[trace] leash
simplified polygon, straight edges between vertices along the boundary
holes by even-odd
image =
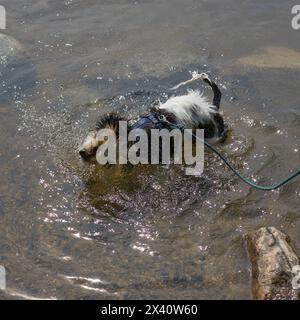
[[[258,190],[270,191],[275,190],[286,184],[295,178],[299,175],[300,175],[300,169],[295,172],[291,175],[282,181],[276,184],[269,186],[262,186],[255,183],[241,174],[241,173],[237,171],[231,163],[213,146],[205,140],[202,139],[196,136],[196,135],[192,133],[190,134],[198,140],[204,142],[205,146],[206,146],[217,155],[234,174],[241,180],[246,184],[255,189]],[[163,116],[160,116],[159,120],[168,124],[171,128],[183,130],[183,126],[177,125],[170,122]]]

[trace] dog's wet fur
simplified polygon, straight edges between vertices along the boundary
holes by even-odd
[[[163,116],[169,122],[187,129],[204,129],[204,135],[205,139],[212,139],[220,142],[226,138],[227,128],[219,111],[221,99],[221,92],[216,83],[209,78],[207,74],[201,74],[201,79],[207,83],[213,90],[213,100],[210,104],[200,91],[189,90],[186,95],[176,96],[169,98],[166,102],[158,104],[150,109],[150,112]],[[97,140],[97,132],[102,129],[110,129],[114,131],[117,138],[119,135],[119,121],[128,121],[128,131],[131,130],[132,125],[130,125],[131,119],[127,119],[116,113],[110,113],[99,118],[94,129],[90,132],[79,149],[79,153],[84,160],[88,160],[95,157],[98,148],[102,142]],[[155,128],[155,123],[150,123],[144,128],[149,134],[149,130]],[[166,122],[165,128],[170,130]]]

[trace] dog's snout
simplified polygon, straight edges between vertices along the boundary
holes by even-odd
[[[84,160],[88,160],[92,158],[92,157],[96,155],[97,148],[99,144],[96,137],[97,132],[95,131],[91,131],[85,139],[81,146],[79,147],[79,151],[78,151],[80,155]]]

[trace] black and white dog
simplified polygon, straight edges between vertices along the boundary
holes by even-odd
[[[139,128],[148,131],[151,129],[171,129],[166,123],[171,123],[187,129],[204,129],[204,135],[205,139],[211,139],[222,140],[225,138],[227,130],[222,117],[219,112],[221,97],[221,93],[215,82],[211,80],[206,73],[199,74],[197,79],[201,79],[207,83],[213,90],[213,100],[210,104],[200,91],[196,91],[190,90],[186,95],[178,96],[174,96],[168,99],[165,103],[161,103],[151,109],[149,113],[141,117],[134,123],[128,126],[128,131]],[[90,132],[79,149],[79,153],[83,159],[88,160],[95,156],[99,147],[103,141],[98,141],[97,136],[97,132],[102,129],[112,129],[118,138],[119,134],[119,121],[130,121],[130,119],[125,119],[117,114],[111,113],[100,118],[97,123],[95,128]]]

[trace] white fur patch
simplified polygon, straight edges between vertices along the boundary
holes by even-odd
[[[179,122],[184,125],[189,126],[196,126],[200,123],[208,122],[212,120],[211,114],[217,112],[216,108],[207,101],[203,94],[198,91],[189,90],[186,95],[172,97],[164,103],[159,105],[158,108],[174,114]]]

